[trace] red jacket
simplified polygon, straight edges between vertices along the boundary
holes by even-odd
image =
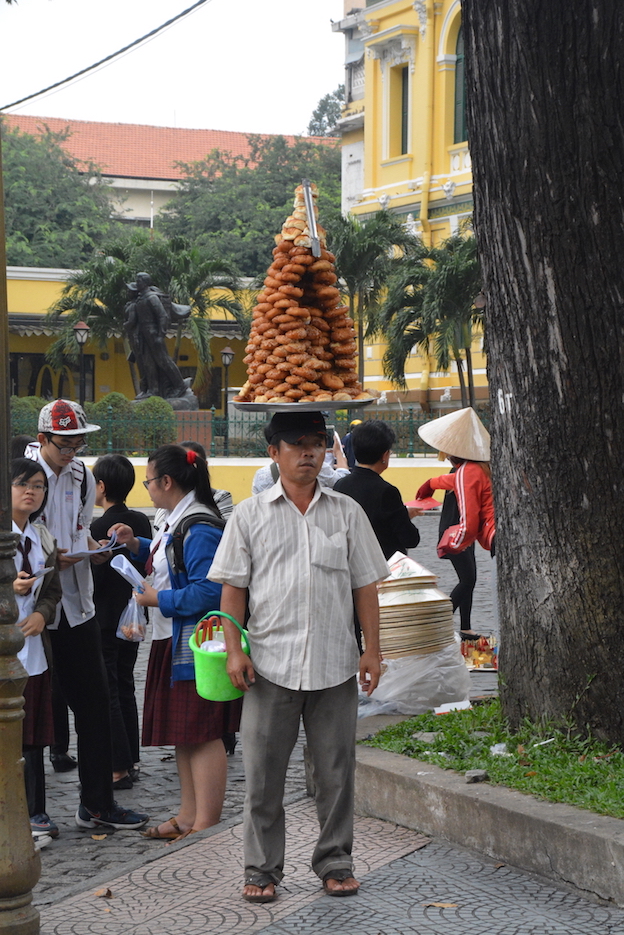
[[[476,540],[486,550],[490,551],[495,532],[495,520],[491,481],[489,477],[478,463],[473,461],[466,461],[459,466],[455,473],[440,476],[427,481],[431,489],[454,490],[457,499],[460,515],[460,524],[448,528],[444,537],[446,541],[443,554],[459,554]]]

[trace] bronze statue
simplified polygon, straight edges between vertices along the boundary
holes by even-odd
[[[159,396],[170,401],[186,398],[190,404],[187,408],[197,408],[197,401],[190,389],[190,378],[184,379],[177,366],[169,355],[165,342],[168,329],[173,322],[177,323],[190,315],[191,307],[172,304],[170,297],[153,285],[149,273],[141,272],[136,274],[136,282],[128,284],[130,299],[125,308],[126,319],[125,327],[140,376],[140,391],[135,399]]]

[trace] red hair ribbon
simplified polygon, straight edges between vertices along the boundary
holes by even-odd
[[[186,460],[188,464],[195,465],[197,457],[197,453],[189,448],[186,453]]]

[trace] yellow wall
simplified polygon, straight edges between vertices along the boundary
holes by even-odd
[[[426,26],[425,30],[411,0],[397,0],[393,3],[372,4],[355,17],[347,17],[341,26],[345,31],[365,19],[365,24],[360,30],[366,48],[364,113],[365,167],[363,190],[359,202],[352,209],[354,214],[366,216],[380,208],[380,197],[389,196],[388,209],[405,215],[411,211],[417,220],[422,208],[422,234],[428,242],[437,242],[452,233],[458,216],[463,217],[471,212],[471,173],[466,143],[454,145],[455,56],[461,13],[459,0],[426,0]],[[406,66],[409,70],[409,97],[410,127],[408,151],[401,156],[397,149],[397,108],[400,103],[399,71]],[[447,182],[454,182],[455,188],[449,198],[442,187]]]
[[[11,315],[45,315],[50,308],[60,297],[70,271],[34,269],[24,270],[10,269],[7,282],[8,310]],[[110,392],[119,392],[132,399],[135,395],[122,338],[110,338],[103,347],[89,339],[84,346],[84,354],[94,356],[94,402]],[[229,344],[235,352],[235,358],[229,370],[229,387],[240,387],[246,380],[246,371],[243,362],[245,342],[236,338],[214,337],[210,343],[215,366],[221,367],[220,351]],[[54,334],[30,334],[22,335],[11,332],[9,336],[9,349],[10,353],[35,354],[44,354],[56,338]],[[181,357],[186,356],[187,360],[179,359],[179,366],[196,367],[198,362],[196,349],[190,338],[182,338],[180,350]],[[70,372],[67,376],[69,384],[64,393],[77,399],[79,392],[77,373]],[[231,319],[231,315],[215,309],[213,317]],[[170,337],[167,341],[169,353],[173,354],[175,339]],[[56,390],[59,374],[53,376],[53,385]],[[46,325],[40,321],[35,327],[37,331]],[[39,395],[40,378],[35,395]]]
[[[254,475],[258,468],[269,463],[269,458],[230,459],[216,458],[210,460],[209,467],[212,486],[218,489],[230,490],[235,504],[251,496],[251,486]],[[434,456],[430,458],[415,458],[411,459],[395,458],[391,459],[389,468],[383,475],[384,479],[398,488],[405,501],[413,499],[416,491],[427,479],[446,473],[450,470],[450,463],[440,463]],[[145,478],[146,458],[131,458],[136,474],[136,483],[127,501],[129,506],[136,509],[153,507],[150,497],[142,483]],[[91,468],[96,458],[85,458],[85,463]],[[439,491],[437,496],[441,499]]]

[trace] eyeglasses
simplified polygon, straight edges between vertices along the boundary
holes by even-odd
[[[160,479],[166,475],[161,475],[143,481],[143,486],[147,489],[149,489],[149,485],[154,481]]]
[[[83,443],[78,446],[62,446],[50,439],[51,444],[58,449],[62,455],[69,455],[84,454],[88,449],[88,445]]]
[[[46,488],[44,484],[38,483],[32,484],[28,482],[22,482],[16,482],[12,484],[13,487],[21,489],[28,490],[35,492],[43,492]]]

